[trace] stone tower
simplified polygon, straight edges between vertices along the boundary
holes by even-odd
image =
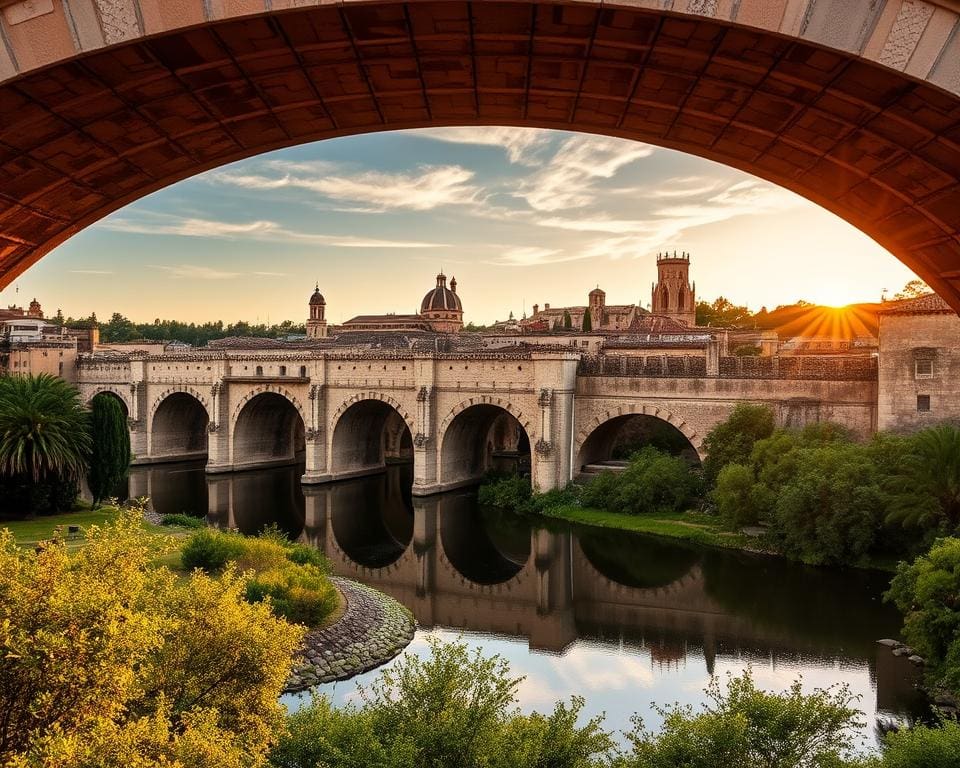
[[[665,315],[692,327],[696,324],[696,313],[695,282],[691,285],[689,278],[690,254],[683,251],[679,256],[675,250],[673,253],[662,253],[657,255],[658,281],[652,287],[651,313],[658,315]]]
[[[328,335],[327,323],[325,319],[325,299],[319,291],[318,283],[309,301],[309,317],[306,324],[306,331],[307,337],[311,339],[324,338]]]

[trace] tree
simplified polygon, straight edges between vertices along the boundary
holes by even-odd
[[[742,328],[753,327],[754,323],[749,309],[745,306],[737,306],[721,295],[712,303],[701,301],[697,302],[696,309],[696,325],[728,328]]]
[[[912,299],[932,292],[929,286],[922,279],[916,278],[907,282],[902,290],[893,295],[895,300]]]
[[[519,714],[514,708],[521,678],[513,677],[505,660],[469,652],[462,642],[445,643],[429,637],[430,653],[426,660],[409,653],[381,672],[378,678],[360,693],[361,704],[333,709],[328,699],[322,696],[288,718],[288,733],[271,755],[271,763],[278,768],[319,768],[332,765],[341,768],[515,768],[526,766],[549,768],[586,768],[597,765],[612,752],[614,743],[597,718],[578,726],[577,722],[583,703],[577,698],[569,705],[557,704],[550,716]]]
[[[112,395],[101,393],[93,397],[90,414],[92,447],[87,475],[88,484],[96,507],[104,499],[110,496],[127,474],[131,459],[130,441],[126,414],[119,400]]]
[[[904,634],[908,642],[926,659],[929,671],[935,682],[953,690],[960,690],[960,573],[960,538],[945,538],[937,541],[927,554],[918,557],[911,563],[901,562],[885,599],[893,602],[904,615]]]
[[[563,330],[572,330],[572,319],[570,314],[568,310],[564,310],[563,319]]]
[[[945,721],[937,727],[929,727],[920,725],[887,734],[882,765],[886,768],[955,768],[960,750],[960,725],[955,721]]]
[[[950,535],[960,532],[960,427],[948,424],[942,424],[919,431],[911,438],[908,453],[891,479],[890,487],[895,491],[889,521]]]
[[[284,724],[284,710],[278,700],[303,630],[274,616],[269,606],[244,601],[245,579],[230,571],[216,580],[197,571],[186,580],[155,564],[157,540],[143,533],[141,510],[133,510],[108,527],[88,529],[86,545],[71,555],[62,541],[47,542],[36,550],[18,548],[9,530],[0,531],[0,712],[0,763],[24,768],[181,765],[187,768],[252,768],[265,765],[267,752]]]
[[[101,326],[101,338],[104,341],[115,342],[126,342],[143,338],[136,325],[131,321],[119,313],[113,313],[109,322]]]
[[[729,463],[747,464],[752,450],[756,442],[773,434],[774,428],[774,414],[768,406],[740,403],[734,409],[728,419],[709,431],[704,441],[708,456],[704,464],[704,470],[708,479],[715,480],[722,468]]]
[[[582,332],[592,332],[592,316],[591,312],[589,308],[585,310],[582,323]]]
[[[658,734],[644,730],[639,720],[635,732],[628,735],[633,744],[633,754],[619,763],[620,768],[715,768],[720,765],[741,768],[839,768],[854,757],[848,729],[862,725],[859,712],[851,706],[854,700],[845,686],[803,694],[800,682],[794,682],[785,693],[769,693],[756,688],[747,671],[741,677],[729,678],[724,692],[715,678],[707,690],[710,701],[700,713],[678,705],[660,711],[664,722]]]
[[[726,465],[719,473],[713,495],[718,512],[726,524],[734,530],[747,525],[754,525],[760,521],[762,505],[758,501],[760,487],[757,482],[751,469],[741,464],[732,463]]]
[[[3,506],[12,511],[36,513],[54,512],[71,507],[76,496],[77,483],[86,468],[91,448],[88,415],[80,401],[78,391],[59,377],[42,374],[38,376],[0,377],[0,497],[6,500]],[[25,505],[28,509],[16,510],[18,505]]]

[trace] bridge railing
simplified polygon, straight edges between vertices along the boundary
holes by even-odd
[[[875,381],[878,376],[877,358],[872,356],[833,356],[763,357],[739,356],[724,356],[719,359],[716,376],[720,378],[849,381]],[[583,357],[578,367],[578,376],[609,376],[677,378],[701,378],[709,376],[705,357],[656,355],[634,356],[595,355]]]

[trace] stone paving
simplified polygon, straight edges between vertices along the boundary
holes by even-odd
[[[309,632],[305,639],[304,648],[284,689],[285,693],[299,692],[320,684],[346,679],[378,667],[398,655],[413,639],[415,631],[415,621],[411,613],[401,604],[392,598],[363,584],[337,577],[330,577],[346,600],[346,608],[341,618],[331,626]]]

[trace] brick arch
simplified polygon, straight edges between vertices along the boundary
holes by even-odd
[[[345,412],[354,405],[367,401],[377,401],[382,402],[392,407],[405,422],[412,436],[415,432],[415,426],[414,419],[401,403],[388,395],[375,391],[368,391],[355,394],[343,401],[334,413],[329,424],[329,433],[331,441],[337,425]]]
[[[651,0],[472,2],[257,2],[83,0],[84,13],[71,13],[63,0],[52,0],[49,11],[23,8],[0,48],[0,144],[5,149],[0,171],[0,287],[4,287],[51,249],[106,215],[176,181],[259,153],[326,138],[376,131],[449,125],[521,125],[619,136],[694,154],[754,174],[806,197],[848,221],[891,251],[960,311],[960,37],[949,33],[960,17],[956,0],[922,2],[821,0],[655,3]]]
[[[164,389],[158,396],[152,399],[148,414],[148,424],[152,424],[156,412],[165,400],[170,396],[174,394],[179,393],[190,395],[202,405],[210,422],[214,421],[210,401],[196,389],[188,385],[174,385]]]
[[[96,395],[105,393],[114,395],[121,400],[127,412],[129,418],[132,413],[132,402],[128,387],[123,387],[111,385],[97,385],[85,399],[86,404],[89,406]]]
[[[438,449],[442,451],[443,443],[450,425],[457,416],[469,408],[478,405],[491,405],[499,407],[514,416],[526,432],[532,446],[539,435],[534,428],[533,422],[528,419],[521,410],[510,401],[503,398],[491,395],[480,395],[462,400],[448,412],[438,429]]]
[[[279,395],[293,405],[304,424],[307,425],[305,411],[298,398],[285,388],[281,386],[273,384],[262,384],[250,390],[239,400],[232,413],[231,418],[231,430],[235,427],[238,419],[243,409],[247,404],[258,396],[262,394],[270,393]]]
[[[684,435],[696,452],[701,462],[706,459],[706,452],[703,443],[703,438],[695,427],[673,412],[663,407],[644,404],[631,403],[626,405],[606,410],[592,418],[577,434],[574,447],[574,457],[578,456],[586,441],[599,427],[613,419],[624,416],[636,415],[653,417],[670,424]]]

